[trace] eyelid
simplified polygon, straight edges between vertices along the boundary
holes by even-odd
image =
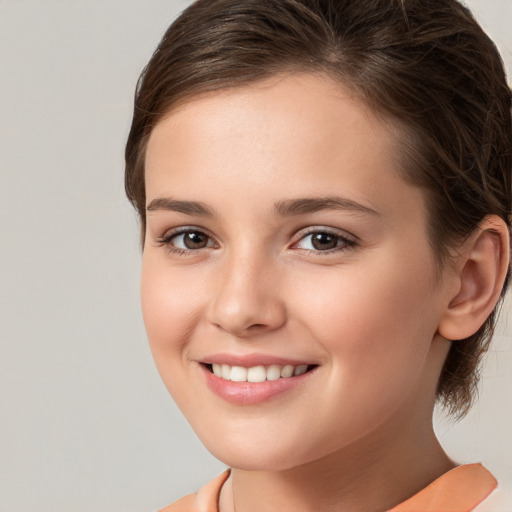
[[[293,237],[294,240],[291,245],[290,248],[318,254],[329,254],[335,252],[340,252],[354,247],[358,242],[358,238],[354,235],[344,230],[336,228],[318,225],[320,226],[309,226],[298,231]],[[219,244],[213,235],[211,235],[207,229],[200,227],[191,225],[189,226],[181,226],[167,230],[162,236],[156,239],[157,246],[167,246],[168,250],[174,253],[183,254],[188,254],[197,253],[205,249],[218,248]],[[323,233],[337,238],[342,241],[342,244],[333,248],[324,250],[307,249],[296,247],[299,242],[309,236],[318,233]],[[214,245],[195,249],[185,249],[171,245],[173,239],[179,236],[191,232],[195,232],[200,233],[207,237]]]
[[[218,243],[212,235],[206,229],[196,226],[190,225],[192,226],[181,226],[167,230],[162,236],[157,238],[156,242],[158,246],[166,246],[172,252],[179,253],[181,254],[198,252],[205,249],[210,249],[213,247],[208,247],[197,249],[182,249],[171,245],[172,240],[180,235],[192,232],[201,233],[207,237],[218,247]]]
[[[330,253],[343,251],[354,247],[358,242],[358,238],[354,235],[346,231],[331,227],[323,226],[310,226],[297,232],[294,237],[295,240],[292,244],[292,248],[305,238],[313,234],[321,233],[333,236],[344,241],[344,245],[322,251],[323,250],[314,250],[295,247],[296,249],[320,254],[330,254]]]
[[[329,226],[321,225],[313,225],[301,229],[296,232],[294,236],[295,239],[299,239],[310,234],[319,232],[333,235],[342,237],[347,239],[356,242],[358,241],[358,237],[347,231],[342,229]]]

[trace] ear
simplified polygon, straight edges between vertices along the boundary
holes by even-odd
[[[474,334],[483,324],[495,306],[500,296],[509,266],[509,254],[510,250],[509,231],[505,222],[498,216],[492,215],[486,217],[475,231],[464,244],[457,258],[455,269],[458,284],[455,291],[442,315],[438,329],[439,334],[443,337],[450,340],[458,340],[466,338]]]

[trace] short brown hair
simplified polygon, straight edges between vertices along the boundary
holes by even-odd
[[[153,127],[173,106],[198,94],[246,85],[278,74],[298,72],[312,72],[328,74],[353,91],[376,112],[402,128],[402,173],[406,180],[424,190],[428,201],[429,238],[436,261],[442,266],[450,249],[469,236],[488,214],[499,215],[510,227],[512,152],[511,94],[498,51],[467,9],[454,0],[199,0],[185,10],[169,28],[142,74],[137,85],[133,121],[126,147],[126,194],[140,215],[142,231],[145,232],[145,199],[144,170],[145,148]],[[479,362],[488,347],[495,323],[496,307],[483,326],[470,338],[453,342],[439,381],[437,398],[456,415],[461,416],[469,409],[477,385]]]

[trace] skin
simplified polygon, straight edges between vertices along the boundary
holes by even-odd
[[[156,125],[149,140],[146,159],[146,187],[148,210],[141,285],[143,314],[153,355],[165,385],[206,447],[234,470],[221,495],[221,510],[242,512],[283,510],[306,511],[384,511],[408,498],[454,465],[440,447],[433,432],[431,419],[437,381],[450,344],[438,331],[461,288],[460,271],[449,265],[438,278],[427,237],[424,193],[400,178],[396,133],[341,86],[320,75],[290,75],[246,87],[196,98],[175,109]],[[240,355],[259,354],[302,360],[317,366],[300,385],[261,403],[246,405],[228,403],[206,387],[200,363],[217,353]],[[296,198],[344,197],[345,207],[283,215],[274,207]],[[204,233],[206,247],[189,250],[172,230],[187,226]],[[328,229],[338,245],[328,253],[312,246],[311,233]],[[161,198],[205,204],[212,215],[174,210]]]

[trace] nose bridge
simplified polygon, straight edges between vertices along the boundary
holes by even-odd
[[[281,326],[285,321],[285,309],[279,289],[277,264],[272,256],[262,251],[255,251],[248,247],[233,250],[224,258],[218,270],[216,294],[212,297],[211,312],[211,321],[220,328],[240,337],[246,337],[252,333],[275,329]]]

